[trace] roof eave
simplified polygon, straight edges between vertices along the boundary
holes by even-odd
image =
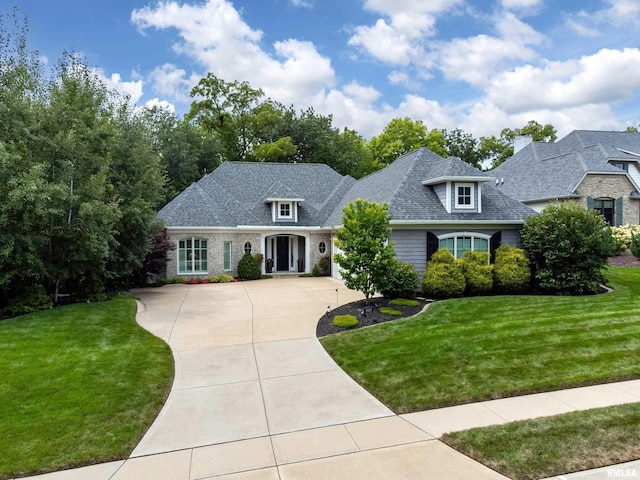
[[[433,179],[422,181],[422,185],[428,186],[429,185],[433,185],[441,183],[453,181],[458,182],[486,182],[495,181],[495,178],[491,177],[481,176],[442,176]]]

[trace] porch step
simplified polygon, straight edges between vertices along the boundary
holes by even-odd
[[[298,277],[303,274],[299,272],[285,272],[279,271],[281,272],[272,272],[270,275],[274,278],[285,278]]]

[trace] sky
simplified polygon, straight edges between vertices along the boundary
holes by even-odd
[[[1,0],[0,13],[10,13],[13,4],[29,19],[29,47],[39,52],[43,61],[53,66],[64,50],[78,53],[112,87],[128,95],[136,106],[163,104],[181,116],[189,110],[191,88],[209,72],[227,81],[246,81],[272,99],[302,111],[312,106],[318,113],[333,115],[334,126],[351,128],[367,139],[379,134],[390,120],[401,116],[423,121],[428,129],[460,129],[476,137],[498,135],[503,128],[520,128],[531,120],[555,125],[560,138],[575,129],[618,130],[640,125],[640,0],[113,0]]]

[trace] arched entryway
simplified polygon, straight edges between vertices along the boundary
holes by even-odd
[[[292,234],[279,234],[275,235],[266,236],[264,249],[265,255],[265,273],[284,272],[305,272],[307,252],[306,251],[306,239],[304,236]]]

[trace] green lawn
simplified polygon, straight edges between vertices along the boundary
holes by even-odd
[[[607,274],[614,291],[607,294],[579,297],[525,296],[501,296],[468,298],[436,302],[418,317],[328,336],[321,339],[322,344],[345,371],[394,411],[402,413],[483,400],[640,377],[640,269],[624,268],[610,268]]]
[[[556,416],[510,423],[503,425],[475,429],[443,435],[442,440],[456,449],[514,480],[533,480],[625,462],[640,458],[640,402],[625,405],[575,412]]]
[[[135,321],[136,304],[132,298],[119,297],[107,302],[73,305],[36,313],[0,322],[0,363],[2,370],[0,381],[0,477],[4,479],[28,473],[41,472],[124,458],[128,456],[157,414],[168,394],[173,378],[173,361],[171,351],[165,343],[139,327]]]

